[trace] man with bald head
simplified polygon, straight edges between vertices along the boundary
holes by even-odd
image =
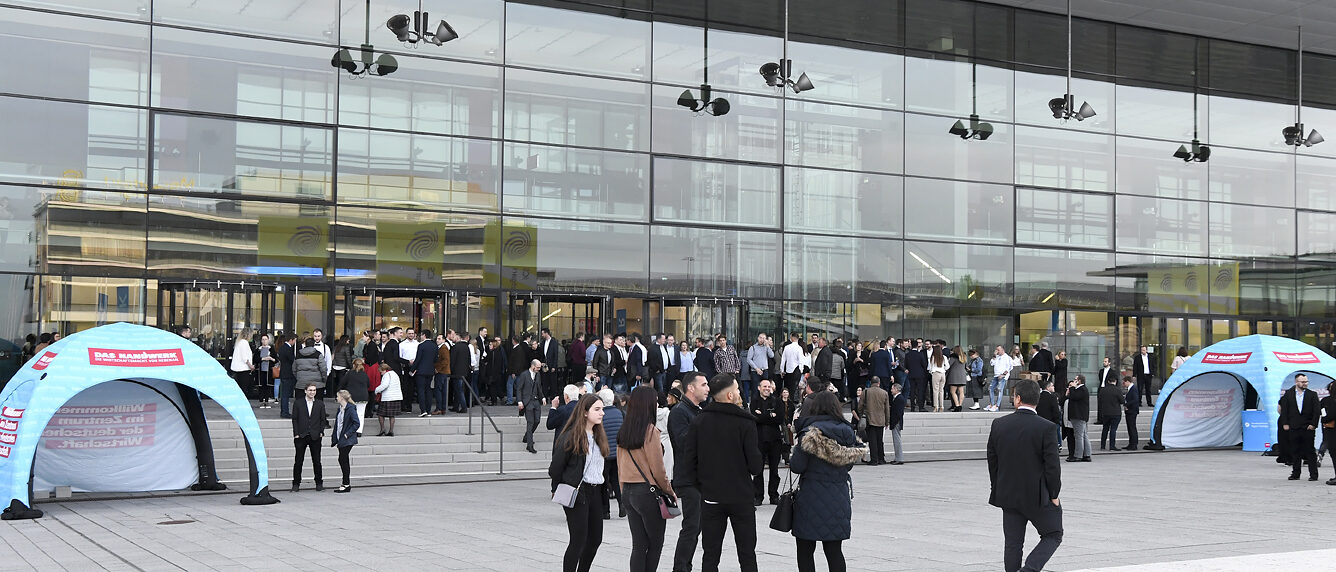
[[[516,383],[516,397],[520,414],[526,418],[526,429],[524,440],[527,452],[537,454],[533,436],[540,420],[543,401],[543,392],[539,375],[543,363],[537,359],[532,359],[528,369],[521,373]]]

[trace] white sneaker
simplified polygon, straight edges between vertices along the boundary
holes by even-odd
[[[976,402],[975,404],[968,409],[972,410],[976,410],[980,409],[980,405]]]

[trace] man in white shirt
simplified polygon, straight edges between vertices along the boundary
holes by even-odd
[[[317,328],[313,330],[312,335],[315,344],[314,347],[321,352],[321,360],[326,378],[330,374],[332,366],[332,352],[329,346],[325,343],[323,338],[324,334],[322,329]]]
[[[989,387],[990,399],[990,405],[985,409],[989,411],[998,411],[1001,396],[1005,389],[1012,368],[1015,364],[1013,359],[1003,350],[1002,346],[995,346],[995,356],[990,361],[993,373]]]
[[[803,345],[799,334],[792,331],[789,336],[789,343],[784,346],[781,353],[780,370],[784,377],[784,385],[790,396],[790,400],[796,402],[799,392],[797,391],[802,372]]]

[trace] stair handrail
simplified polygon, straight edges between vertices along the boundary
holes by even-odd
[[[504,433],[494,421],[482,399],[478,396],[468,379],[462,379],[461,384],[466,388],[468,393],[481,411],[482,416],[490,423],[493,429],[498,435],[498,441],[499,463],[498,474],[504,474]],[[472,435],[473,415],[474,407],[467,407],[468,421],[467,435]],[[486,433],[481,431],[484,427],[479,420],[480,434],[480,446],[479,453],[485,453],[485,439]]]

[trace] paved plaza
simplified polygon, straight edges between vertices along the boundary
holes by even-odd
[[[256,508],[238,504],[239,492],[38,504],[48,514],[38,521],[0,522],[0,570],[424,570],[489,571],[558,570],[567,532],[559,507],[547,501],[547,480],[503,481],[361,487],[348,494],[307,490],[293,494],[278,486],[281,504]],[[1331,561],[1336,532],[1331,529],[1336,488],[1319,482],[1286,481],[1287,470],[1271,458],[1231,450],[1103,455],[1091,463],[1063,463],[1066,537],[1049,570],[1170,571],[1314,569]],[[967,571],[1001,570],[1001,511],[987,505],[988,485],[985,461],[971,460],[854,468],[854,538],[844,544],[850,570]],[[772,507],[758,509],[760,570],[794,570],[793,538],[766,528]],[[624,518],[606,522],[604,542],[594,566],[599,571],[624,571],[631,539]],[[737,569],[730,541],[726,545],[724,569]],[[672,547],[679,523],[672,521],[666,543]],[[327,455],[326,471],[337,470],[335,460]],[[670,548],[659,569],[670,569]],[[289,451],[281,451],[276,462],[287,462]],[[1323,467],[1323,480],[1331,476],[1331,467]]]

